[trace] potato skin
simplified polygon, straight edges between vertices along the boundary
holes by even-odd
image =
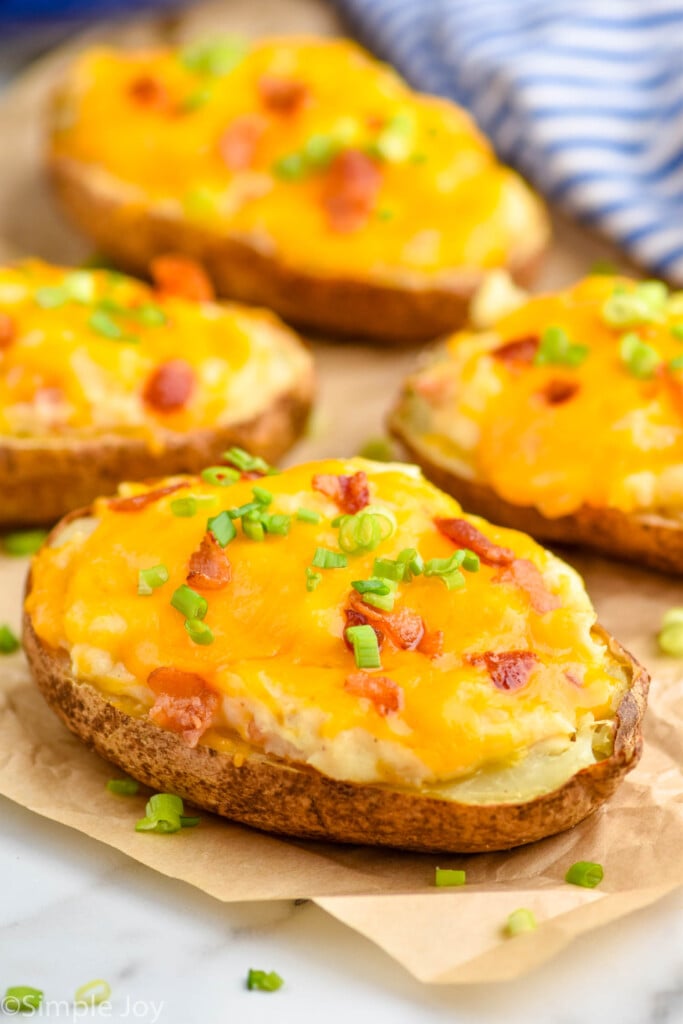
[[[397,345],[426,341],[466,323],[470,300],[487,274],[480,270],[456,270],[442,275],[436,284],[431,277],[398,271],[394,282],[381,283],[364,278],[346,278],[297,271],[253,240],[191,224],[179,214],[147,210],[139,201],[133,203],[122,186],[109,176],[69,158],[52,154],[48,157],[47,172],[60,205],[82,233],[126,271],[145,276],[155,255],[178,251],[200,262],[210,274],[219,295],[252,304],[267,306],[288,321],[305,328]],[[543,216],[530,225],[523,247],[506,268],[522,287],[531,284],[547,248],[549,229]]]
[[[468,512],[475,513],[491,521],[525,532],[538,539],[564,544],[589,548],[601,554],[612,556],[668,573],[683,574],[683,520],[656,513],[632,514],[613,508],[582,507],[572,514],[553,519],[546,518],[535,507],[514,505],[501,498],[487,485],[460,477],[425,452],[425,447],[414,445],[410,430],[395,412],[389,422],[391,432],[402,444],[411,460],[421,466],[428,479],[458,500]]]
[[[29,616],[24,616],[23,644],[33,675],[46,700],[68,728],[92,749],[152,789],[175,792],[193,805],[264,831],[310,839],[393,847],[424,852],[479,852],[503,850],[526,844],[572,827],[596,810],[613,792],[641,755],[641,727],[649,682],[648,672],[598,626],[597,633],[608,639],[613,656],[630,674],[632,684],[619,705],[613,755],[580,771],[558,789],[521,804],[476,805],[459,803],[396,788],[339,781],[312,770],[255,752],[243,762],[205,746],[188,747],[177,734],[119,710],[90,685],[74,678],[66,651],[49,648],[36,634]],[[70,514],[55,530],[89,509]]]
[[[87,440],[43,439],[6,439],[0,443],[0,488],[4,496],[0,508],[0,527],[52,524],[70,510],[87,504],[100,494],[112,494],[122,480],[155,478],[182,473],[195,473],[217,461],[224,450],[234,444],[275,463],[294,443],[304,430],[313,399],[313,377],[309,374],[255,418],[214,430],[203,429],[184,433],[159,432],[158,440],[165,445],[162,450],[151,450],[144,440],[113,433]]]

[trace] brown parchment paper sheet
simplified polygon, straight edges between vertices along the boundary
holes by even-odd
[[[603,560],[571,554],[567,556],[583,574],[602,621],[651,669],[653,681],[643,760],[607,807],[571,832],[512,853],[462,857],[428,856],[282,840],[204,815],[199,828],[168,837],[136,834],[132,824],[143,812],[145,797],[117,798],[105,792],[104,784],[116,771],[83,748],[58,722],[32,686],[22,653],[3,659],[0,665],[0,793],[34,811],[106,843],[170,877],[181,879],[224,901],[313,897],[324,909],[380,945],[415,976],[427,982],[480,982],[513,978],[537,966],[581,934],[655,900],[683,882],[683,783],[680,746],[683,727],[683,669],[679,662],[658,658],[655,634],[664,609],[681,601],[680,583]],[[0,101],[0,259],[36,254],[63,263],[80,260],[89,250],[61,221],[51,202],[40,171],[41,131],[46,97],[73,45],[36,64]],[[382,421],[401,380],[417,353],[314,342],[320,378],[319,408],[310,437],[292,454],[292,460],[354,452],[365,439],[381,432]],[[338,31],[332,12],[319,0],[235,0],[197,5],[180,18],[100,30],[90,36],[133,43],[150,38],[196,37],[217,29],[259,33],[283,31]],[[557,238],[539,287],[560,284],[576,278],[598,258],[613,257],[606,247],[565,223],[558,223]],[[0,558],[0,621],[19,627],[21,595],[27,560]],[[605,866],[605,882],[593,891],[563,883],[565,869],[577,859],[596,860]],[[523,906],[533,909],[540,923],[538,932],[512,940],[502,938],[501,927],[510,911]],[[432,885],[435,865],[466,868],[468,885],[458,890],[435,890]]]

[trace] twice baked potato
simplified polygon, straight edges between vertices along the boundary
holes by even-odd
[[[669,572],[683,572],[683,292],[669,293],[664,283],[594,275],[563,292],[518,300],[517,308],[480,331],[455,334],[436,349],[409,380],[390,418],[391,428],[431,479],[462,501],[466,508],[547,540],[580,545]]]
[[[48,523],[104,492],[111,492],[121,480],[197,470],[215,460],[230,445],[247,445],[258,454],[274,460],[283,455],[304,428],[313,393],[312,359],[298,337],[268,312],[211,302],[208,282],[201,271],[185,260],[163,259],[154,264],[159,283],[155,290],[136,280],[104,271],[67,270],[32,261],[0,270],[0,481],[3,491],[0,526]]]
[[[463,514],[456,502],[424,480],[416,467],[352,460],[312,463],[256,479],[253,471],[228,487],[196,477],[175,477],[150,487],[125,485],[116,499],[102,499],[59,523],[33,562],[26,599],[24,645],[34,676],[45,697],[67,726],[100,754],[149,786],[179,794],[196,805],[259,828],[289,835],[426,850],[477,851],[514,847],[571,827],[601,804],[638,760],[648,679],[644,670],[600,627],[577,573],[528,537]]]
[[[173,51],[121,52],[98,48],[80,55],[57,92],[51,126],[48,168],[61,205],[81,231],[122,267],[144,274],[152,257],[167,251],[181,251],[203,262],[222,295],[268,306],[292,322],[327,331],[401,342],[432,338],[465,322],[469,299],[489,269],[506,266],[518,280],[529,281],[548,240],[548,222],[542,203],[513,171],[500,165],[469,117],[452,103],[412,92],[396,74],[348,41],[310,38],[276,38],[248,44],[238,40],[220,40]]]

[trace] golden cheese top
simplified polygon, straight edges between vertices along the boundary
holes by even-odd
[[[535,750],[570,751],[578,734],[611,720],[628,681],[593,629],[595,615],[577,573],[526,536],[463,514],[457,503],[424,480],[415,467],[355,460],[328,460],[223,485],[181,476],[157,485],[148,501],[143,485],[123,485],[124,500],[97,500],[89,517],[61,527],[35,558],[26,609],[42,642],[69,652],[74,672],[126,709],[219,749],[234,749],[234,742],[312,766],[334,777],[415,786],[468,779],[489,768],[513,765]],[[414,573],[392,585],[387,608],[375,608],[352,584],[382,579],[406,549],[413,549]],[[361,626],[376,637],[380,666],[358,665],[346,629]],[[233,509],[235,536],[228,540],[217,516]],[[465,539],[470,554],[459,570],[450,563]],[[204,619],[185,621],[196,612],[196,595],[205,600]],[[143,585],[161,566],[168,578]],[[188,721],[183,699],[198,699]],[[261,540],[253,525],[266,523]]]
[[[107,271],[69,270],[33,261],[0,269],[0,435],[16,439],[88,437],[114,432],[155,442],[163,431],[176,432],[217,427],[249,419],[310,371],[310,358],[293,334],[269,313],[209,302],[200,302],[156,291],[141,282]],[[180,260],[176,270],[190,274],[194,268]]]
[[[417,446],[461,475],[481,481],[512,504],[534,506],[549,518],[571,513],[583,506],[618,508],[626,512],[657,510],[678,514],[683,508],[683,293],[669,293],[661,282],[637,283],[622,277],[592,276],[561,292],[518,300],[518,308],[497,319],[488,332],[459,332],[410,380],[396,416]]]
[[[521,259],[547,233],[541,203],[514,172],[498,164],[489,146],[466,114],[452,103],[414,93],[388,68],[348,41],[294,37],[267,39],[253,43],[225,40],[175,51],[120,52],[96,48],[79,57],[58,105],[52,144],[54,154],[78,160],[93,172],[93,182],[125,187],[128,205],[180,213],[192,223],[243,237],[290,267],[318,272],[395,278],[396,271],[424,273],[505,265],[512,252]]]

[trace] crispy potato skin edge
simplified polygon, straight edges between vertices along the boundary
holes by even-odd
[[[0,488],[4,491],[0,510],[0,527],[51,524],[72,509],[88,504],[98,495],[114,493],[118,484],[125,480],[142,480],[184,473],[195,473],[217,461],[224,450],[233,445],[243,447],[273,463],[278,461],[292,446],[305,429],[313,398],[314,380],[311,372],[255,418],[219,429],[160,434],[165,447],[153,452],[144,441],[112,433],[84,441],[61,441],[52,439],[48,443],[6,440],[0,444]]]
[[[666,573],[683,574],[683,521],[669,518],[662,514],[629,514],[614,508],[581,507],[577,512],[554,519],[545,518],[535,507],[513,505],[500,497],[487,485],[460,477],[439,462],[425,454],[425,448],[414,444],[409,429],[396,410],[389,419],[390,432],[402,443],[410,460],[421,466],[426,476],[436,485],[456,498],[468,512],[478,514],[493,522],[525,532],[538,539],[557,543],[589,548],[599,553],[637,563]]]
[[[52,154],[47,157],[47,171],[57,200],[74,225],[125,271],[145,276],[153,257],[170,251],[181,252],[203,263],[221,296],[269,307],[289,322],[306,328],[393,345],[409,344],[432,339],[466,323],[470,300],[485,278],[485,270],[454,272],[449,283],[433,287],[426,278],[379,283],[366,279],[307,273],[295,270],[281,260],[239,236],[215,233],[170,214],[165,215],[125,201],[110,183],[105,187],[91,168],[72,159]],[[507,269],[520,286],[530,286],[542,262],[549,238],[547,215],[539,211],[537,222],[530,225],[533,241],[526,240],[524,255],[511,258]]]
[[[641,722],[646,707],[649,677],[645,669],[598,625],[594,629],[608,643],[613,657],[629,671],[631,685],[618,707],[613,755],[582,770],[556,790],[521,804],[476,805],[457,803],[407,790],[335,780],[307,767],[301,767],[254,752],[238,767],[231,756],[201,745],[191,750],[177,734],[118,710],[92,686],[73,677],[67,652],[48,647],[38,638],[29,616],[24,614],[23,644],[34,678],[45,699],[69,729],[98,754],[153,789],[174,792],[196,806],[264,831],[308,839],[394,847],[422,852],[479,852],[503,850],[526,844],[575,826],[609,798],[627,773],[638,763],[642,746]],[[90,511],[85,509],[70,514],[54,528],[58,532],[67,522]]]

